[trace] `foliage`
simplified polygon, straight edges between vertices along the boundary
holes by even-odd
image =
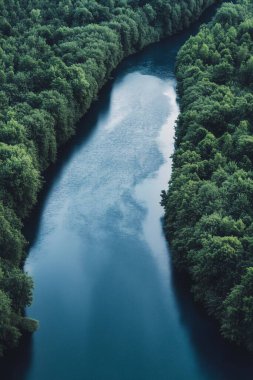
[[[203,26],[197,36],[191,38],[183,47],[179,53],[177,61],[177,74],[181,113],[177,122],[176,133],[176,149],[173,161],[173,173],[168,192],[162,194],[162,203],[165,208],[165,230],[172,247],[174,261],[178,267],[189,272],[193,283],[192,289],[196,299],[204,304],[211,315],[215,316],[221,324],[222,335],[239,344],[243,344],[253,351],[253,295],[252,291],[253,243],[252,235],[253,229],[253,114],[253,6],[249,0],[240,0],[235,4],[223,4],[213,21],[207,26]]]
[[[16,344],[23,330],[33,331],[36,324],[23,318],[24,307],[31,303],[32,281],[20,270],[25,258],[25,240],[21,233],[22,225],[21,221],[26,217],[35,203],[42,181],[41,173],[56,159],[58,148],[74,134],[76,122],[88,109],[103,85],[110,77],[113,70],[124,57],[159,39],[177,32],[186,27],[201,14],[206,7],[216,0],[149,0],[61,0],[0,0],[0,205],[0,353],[7,347],[11,347]],[[241,148],[250,149],[251,141],[241,139]],[[241,74],[245,76],[252,62],[248,62]]]

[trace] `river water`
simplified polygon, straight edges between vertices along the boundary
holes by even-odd
[[[35,280],[34,301],[27,314],[40,320],[40,328],[32,338],[24,340],[20,349],[0,363],[1,379],[44,380],[173,380],[253,379],[253,367],[251,358],[244,352],[230,346],[219,337],[217,327],[193,302],[186,282],[173,272],[169,257],[169,251],[162,232],[162,219],[163,211],[159,203],[161,190],[166,188],[171,172],[171,156],[173,149],[174,123],[179,112],[175,92],[176,83],[173,71],[177,52],[189,35],[197,32],[197,24],[191,30],[156,44],[125,60],[115,72],[115,79],[104,88],[99,99],[81,122],[76,136],[61,154],[59,162],[48,174],[48,185],[41,199],[40,204],[26,227],[31,241],[30,253],[25,267]]]

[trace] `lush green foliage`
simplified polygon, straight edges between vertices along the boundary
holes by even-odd
[[[197,18],[203,10],[216,0],[99,0],[62,0],[0,0],[0,204],[0,352],[6,347],[16,344],[22,330],[33,331],[36,322],[23,318],[23,308],[31,302],[32,281],[20,269],[24,261],[26,244],[21,232],[21,220],[26,217],[34,204],[41,185],[41,173],[56,159],[57,148],[73,135],[76,121],[85,113],[112,71],[123,58],[148,44],[188,26],[190,22]],[[244,142],[250,145],[250,141]]]
[[[176,264],[179,268],[189,271],[193,282],[193,293],[220,322],[222,334],[227,338],[253,350],[253,183],[253,13],[252,1],[241,0],[236,4],[224,4],[211,24],[202,28],[198,35],[190,39],[180,51],[177,63],[178,90],[180,97],[181,112],[176,129],[176,148],[173,164],[173,173],[168,193],[163,193],[162,203],[166,209],[165,228],[172,245],[173,255]]]

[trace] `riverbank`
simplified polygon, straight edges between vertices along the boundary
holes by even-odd
[[[237,350],[224,342],[217,333],[217,328],[201,309],[192,302],[188,284],[175,274],[170,264],[170,254],[163,234],[161,219],[164,211],[159,205],[160,191],[168,181],[172,163],[167,154],[173,150],[174,121],[177,116],[174,67],[178,50],[190,36],[196,33],[200,23],[189,30],[149,47],[125,60],[114,72],[114,79],[103,89],[98,100],[81,122],[78,132],[61,156],[47,185],[47,190],[37,210],[37,219],[32,217],[26,229],[35,228],[26,268],[35,280],[35,293],[34,302],[27,312],[29,316],[33,316],[40,320],[40,329],[14,354],[0,361],[1,379],[12,380],[76,379],[145,380],[165,380],[169,378],[197,380],[252,379],[252,360],[241,350]],[[201,22],[208,21],[211,15],[209,10]]]
[[[173,160],[173,173],[168,193],[163,195],[163,203],[166,212],[165,227],[167,237],[170,241],[176,266],[190,274],[192,282],[192,289],[195,299],[203,304],[208,312],[219,321],[221,332],[224,337],[237,344],[246,346],[249,350],[253,351],[253,302],[252,293],[253,285],[252,226],[253,217],[252,210],[253,179],[252,164],[252,55],[253,51],[252,38],[252,5],[243,0],[232,4],[223,4],[211,24],[203,28],[197,36],[188,41],[179,53],[177,64],[177,73],[181,112],[176,130],[176,150]]]
[[[62,145],[74,134],[76,122],[87,111],[114,69],[124,57],[141,49],[146,45],[185,28],[200,15],[205,8],[215,2],[210,0],[191,2],[190,10],[182,0],[175,7],[165,2],[152,2],[141,7],[124,6],[115,8],[112,2],[103,6],[95,1],[87,3],[84,9],[72,3],[65,7],[62,2],[56,4],[52,12],[52,1],[44,0],[40,2],[25,4],[20,0],[16,5],[17,11],[13,11],[12,4],[6,3],[0,4],[3,17],[0,28],[3,69],[0,74],[3,84],[1,90],[1,137],[0,151],[1,169],[0,173],[1,263],[1,278],[0,302],[2,309],[3,330],[0,353],[6,348],[16,345],[26,325],[23,316],[23,309],[32,302],[32,279],[25,275],[20,268],[24,263],[26,255],[26,244],[22,231],[22,221],[28,216],[37,199],[37,195],[43,184],[41,173],[56,159],[58,147]]]

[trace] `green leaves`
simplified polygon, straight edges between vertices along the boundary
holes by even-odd
[[[36,201],[38,192],[41,187],[41,174],[56,158],[58,148],[74,134],[76,123],[88,109],[102,87],[111,76],[112,72],[124,57],[163,37],[176,33],[198,17],[203,10],[216,0],[191,1],[157,0],[144,1],[138,0],[77,0],[58,1],[54,0],[0,1],[0,29],[0,209],[0,324],[0,351],[15,344],[20,336],[20,331],[34,331],[37,325],[36,321],[23,318],[23,310],[31,301],[32,281],[20,270],[25,258],[25,240],[21,232],[22,225],[20,220],[26,217]],[[186,182],[183,203],[189,203],[189,210],[193,212],[196,206],[194,194],[201,185],[198,177],[207,175],[206,161],[197,166],[200,153],[192,154],[188,152],[182,159],[183,170],[180,180]],[[188,74],[188,79],[194,84],[199,72],[203,67],[198,62]],[[209,132],[199,125],[199,131],[194,134],[193,140],[201,142]],[[212,50],[202,53],[208,62],[212,57]],[[190,172],[192,181],[189,185],[185,180]],[[206,81],[201,87],[210,92]],[[212,140],[209,145],[211,151]]]
[[[198,35],[189,39],[179,53],[177,64],[177,72],[181,111],[176,128],[176,150],[173,160],[173,172],[169,190],[163,197],[162,203],[165,208],[165,230],[171,242],[174,261],[179,269],[189,271],[193,285],[192,289],[196,299],[205,305],[209,313],[213,315],[220,321],[222,333],[225,337],[253,350],[253,243],[252,236],[253,214],[253,102],[252,98],[253,80],[253,26],[252,22],[253,10],[251,2],[242,0],[237,4],[224,4],[211,24],[202,28]]]
[[[24,258],[25,240],[21,232],[22,225],[20,221],[12,210],[6,207],[0,202],[0,257],[1,257],[17,265],[21,262],[20,261]]]
[[[12,266],[6,265],[4,273],[2,280],[0,278],[0,285],[1,287],[9,297],[12,301],[12,307],[16,313],[21,314],[26,306],[30,306],[32,299],[32,294],[33,284],[32,279],[28,276],[21,270]]]
[[[225,300],[223,305],[224,309],[222,317],[222,321],[221,330],[223,335],[227,338],[231,340],[240,344],[246,344],[249,349],[253,351],[253,267],[249,267],[244,275],[241,280],[240,284],[235,286]]]
[[[26,216],[36,200],[37,193],[41,185],[40,176],[37,169],[35,167],[31,156],[27,152],[25,148],[20,145],[11,146],[0,142],[0,190],[3,202],[13,208],[20,217]]]
[[[18,329],[15,325],[15,317],[13,317],[10,298],[1,290],[0,291],[0,356],[3,355],[5,347],[14,347],[17,343],[21,335]]]

